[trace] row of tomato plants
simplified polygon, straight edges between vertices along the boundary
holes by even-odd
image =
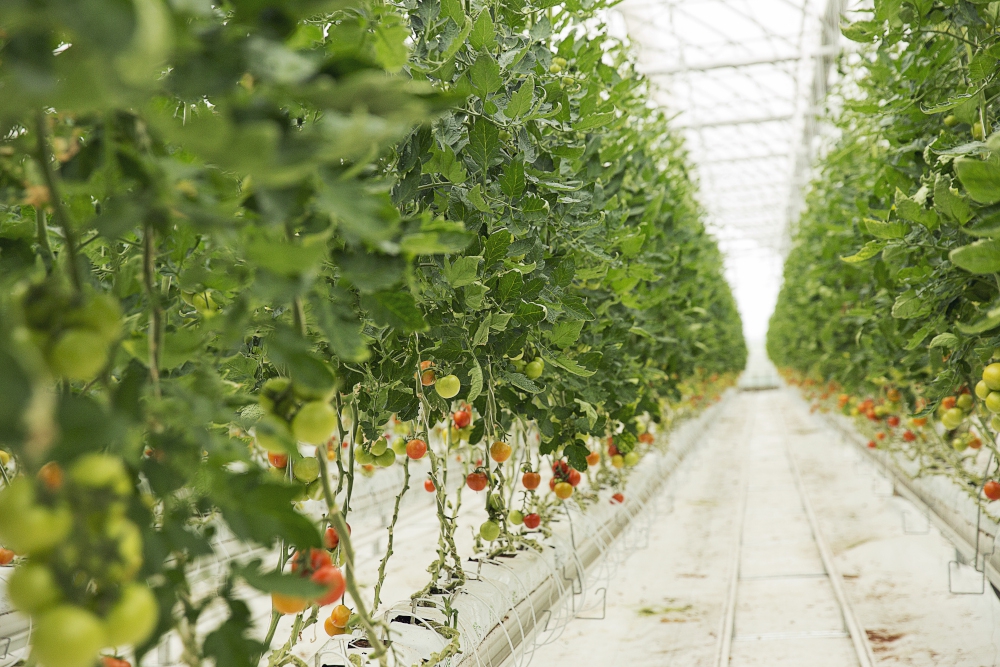
[[[768,352],[777,365],[801,381],[812,382],[842,409],[860,416],[878,446],[890,446],[919,462],[920,474],[949,475],[975,497],[993,501],[999,494],[996,444],[1000,405],[997,353],[1000,342],[1000,235],[997,206],[1000,201],[1000,135],[996,131],[1000,108],[998,5],[960,0],[879,1],[842,28],[846,37],[861,44],[856,53],[840,58],[841,83],[830,99],[829,114],[834,137],[820,161],[785,267],[785,280],[768,333]]]
[[[384,663],[387,652],[371,607],[378,601],[388,548],[372,600],[358,588],[347,518],[355,479],[404,452],[429,458],[440,529],[438,554],[426,590],[454,592],[465,578],[453,535],[460,497],[449,497],[446,477],[451,449],[464,447],[491,520],[479,532],[488,553],[519,548],[512,521],[542,511],[511,513],[514,472],[504,453],[537,471],[544,465],[568,481],[590,469],[591,443],[610,436],[624,463],[640,442],[641,428],[729,377],[745,360],[741,328],[716,246],[703,227],[682,145],[648,101],[649,83],[635,72],[626,45],[606,34],[606,2],[423,0],[342,4],[325,0],[229,0],[224,3],[97,0],[82,11],[71,1],[2,4],[0,16],[0,406],[3,490],[0,494],[0,543],[18,556],[8,589],[15,605],[33,619],[32,653],[44,667],[88,667],[107,646],[141,658],[170,631],[180,637],[186,664],[286,664],[302,627],[319,621],[319,604],[347,595],[353,610],[336,607],[328,627],[341,628],[351,617]],[[244,545],[277,550],[276,563],[229,563],[209,595],[191,583],[192,565],[212,556],[215,528],[221,521]],[[257,630],[239,591],[243,582],[275,596],[269,627]],[[287,643],[268,653],[284,611],[295,618]],[[225,619],[204,633],[198,619],[222,607]],[[407,431],[402,445],[383,437],[393,422]],[[319,516],[303,511],[308,498],[321,499]],[[322,455],[332,433],[346,446]],[[443,423],[450,431],[444,440],[429,435]]]

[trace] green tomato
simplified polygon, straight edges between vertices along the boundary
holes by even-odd
[[[50,569],[41,563],[25,563],[15,569],[7,583],[7,594],[10,600],[18,610],[28,614],[35,615],[53,606],[61,600],[62,593]]]
[[[957,398],[956,403],[957,407],[967,412],[973,407],[974,400],[970,394],[962,394]]]
[[[968,448],[968,443],[962,438],[957,437],[953,439],[951,444],[954,450],[961,452]]]
[[[44,667],[92,667],[99,651],[108,644],[105,634],[105,629],[98,617],[83,608],[74,605],[64,604],[55,607],[42,614],[37,620],[31,641],[32,645],[32,655]]]
[[[1000,431],[1000,415],[995,415],[991,417],[990,424],[991,428],[995,431]]]
[[[996,413],[1000,413],[1000,391],[992,391],[984,401],[985,405],[990,412]]]
[[[121,459],[110,455],[98,453],[90,453],[82,456],[72,465],[69,471],[70,478],[78,485],[91,488],[109,488],[120,496],[126,496],[131,494],[133,490],[133,484]]]
[[[492,520],[488,520],[480,526],[480,536],[487,541],[493,541],[500,535],[500,526]]]
[[[291,386],[291,379],[283,377],[278,377],[267,380],[261,389],[258,399],[259,404],[268,412],[274,412],[276,404],[285,398],[288,391]]]
[[[132,582],[124,587],[119,599],[104,619],[105,634],[108,645],[116,646],[140,644],[148,638],[156,626],[159,616],[159,605],[153,593],[144,585]]]
[[[985,400],[989,394],[991,390],[987,385],[985,381],[981,380],[975,385],[975,393],[981,400]]]
[[[522,373],[525,371],[527,364],[523,359],[517,359],[512,362],[514,366],[516,371]]]
[[[377,457],[382,455],[386,451],[388,447],[388,443],[384,437],[379,437],[371,444],[370,449],[371,453]]]
[[[6,487],[0,491],[0,543],[20,554],[30,555],[48,551],[64,540],[72,528],[73,516],[66,507],[51,508],[36,505],[33,484],[29,478],[17,477]]]
[[[406,454],[406,440],[402,437],[397,436],[393,440],[391,445],[392,449],[396,454],[398,456],[402,456]]]
[[[959,408],[955,407],[945,411],[941,418],[942,423],[946,429],[951,430],[958,427],[961,424],[965,417],[965,413]]]
[[[114,568],[120,570],[116,574],[123,579],[131,579],[139,570],[144,560],[142,536],[140,531],[134,523],[124,518],[119,518],[118,520],[111,522],[106,530],[107,535],[118,542],[117,549],[122,563],[109,565],[109,573]]]
[[[292,421],[292,433],[297,440],[311,444],[317,445],[325,443],[330,437],[337,425],[337,416],[336,411],[327,401],[310,401],[302,406]]]
[[[109,294],[97,293],[92,296],[83,307],[70,312],[67,316],[67,323],[71,326],[78,326],[95,331],[108,343],[113,342],[121,335],[122,313],[120,306],[117,300]]]
[[[294,445],[291,432],[285,420],[273,414],[266,414],[255,424],[255,435],[257,443],[268,452],[275,453],[286,453],[291,450]]]
[[[371,452],[360,446],[355,448],[355,460],[358,464],[365,465],[375,463],[375,457]]]
[[[518,510],[511,510],[508,515],[508,519],[512,525],[522,525],[524,517],[522,512]]]
[[[625,465],[631,467],[637,464],[640,458],[638,452],[632,451],[624,455],[624,461]]]
[[[317,457],[305,457],[294,462],[293,467],[293,473],[296,479],[304,483],[308,483],[312,482],[318,478],[320,473],[320,466]]]
[[[396,453],[391,449],[386,449],[383,453],[375,457],[375,463],[379,466],[385,468],[392,466],[396,460]]]
[[[438,379],[435,385],[435,391],[443,398],[450,399],[456,396],[459,392],[461,388],[461,383],[458,377],[454,375],[449,375],[442,378]]]
[[[94,379],[107,364],[109,347],[108,343],[100,333],[89,329],[71,328],[62,333],[48,353],[48,363],[54,373],[71,380],[88,381]]]
[[[982,379],[990,390],[996,391],[1000,391],[1000,363],[991,363],[985,367],[982,373]]]
[[[542,375],[544,368],[544,362],[539,356],[527,364],[525,368],[525,375],[532,380],[536,379]]]
[[[953,127],[959,123],[959,120],[954,115],[950,114],[945,116],[943,120],[945,126],[949,127]]]

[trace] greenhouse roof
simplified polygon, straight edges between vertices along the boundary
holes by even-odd
[[[846,0],[626,0],[619,8],[638,55],[639,67],[661,88],[654,97],[675,115],[674,126],[682,130],[700,183],[701,201],[707,212],[707,222],[726,256],[726,273],[740,306],[748,338],[762,338],[780,286],[782,265],[789,246],[789,224],[797,217],[815,149],[817,128],[816,118],[825,94],[829,70],[841,42],[839,24]]]

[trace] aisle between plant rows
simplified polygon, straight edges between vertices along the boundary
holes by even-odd
[[[610,583],[606,619],[598,625],[592,620],[574,620],[558,641],[538,651],[537,664],[573,664],[585,658],[591,664],[668,665],[675,667],[718,664],[720,651],[728,651],[731,667],[802,665],[841,667],[860,664],[822,560],[797,484],[794,464],[848,602],[876,664],[977,666],[995,664],[1000,652],[1000,603],[987,587],[984,595],[950,595],[947,568],[956,551],[933,527],[920,534],[912,533],[916,508],[894,495],[866,460],[816,415],[812,415],[792,390],[741,393],[681,467],[660,498],[647,549],[634,554]],[[739,532],[742,536],[729,649],[722,640]],[[738,530],[743,479],[749,480],[742,531]]]

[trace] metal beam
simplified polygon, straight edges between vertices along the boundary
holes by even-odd
[[[649,70],[643,73],[648,76],[666,76],[691,72],[702,72],[720,69],[735,69],[760,65],[777,64],[798,61],[807,58],[827,57],[836,54],[840,49],[836,47],[826,47],[809,54],[794,54],[735,60],[708,62],[674,66],[661,69]]]
[[[780,114],[775,115],[745,118],[739,118],[680,125],[674,125],[675,129],[683,130],[686,129],[699,129],[716,127],[746,125],[749,124],[760,124],[772,122],[781,122],[791,120],[794,116],[791,114]]]

